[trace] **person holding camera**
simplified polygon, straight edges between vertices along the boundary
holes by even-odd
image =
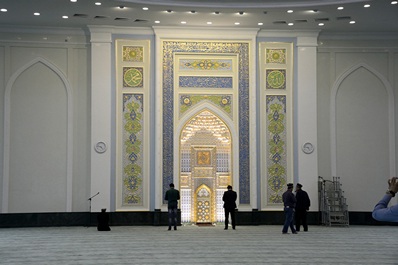
[[[394,222],[398,222],[398,205],[393,205],[395,206],[388,207],[388,205],[392,197],[396,197],[395,196],[398,191],[398,179],[397,177],[393,177],[388,180],[388,188],[385,195],[383,197],[376,205],[372,213],[372,217],[376,220],[381,221]]]

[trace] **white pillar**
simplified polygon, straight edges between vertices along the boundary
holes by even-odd
[[[307,191],[311,200],[311,206],[310,211],[318,211],[318,171],[317,148],[317,70],[316,66],[317,62],[317,39],[318,33],[309,33],[302,36],[297,36],[297,86],[296,90],[297,96],[297,147],[298,175],[295,180],[303,185],[303,190]]]
[[[111,185],[111,115],[112,97],[111,58],[112,50],[111,46],[112,40],[112,35],[110,29],[90,26],[91,38],[91,148],[91,183],[90,196],[97,194],[91,201],[91,212],[98,212],[103,208],[110,210],[111,193],[110,189]]]

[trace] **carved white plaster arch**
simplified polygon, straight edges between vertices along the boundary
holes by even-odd
[[[238,133],[232,120],[226,113],[219,108],[207,101],[202,101],[187,111],[180,119],[175,129],[174,134],[174,157],[179,157],[179,153],[180,137],[182,129],[184,128],[187,122],[201,112],[207,110],[209,111],[221,119],[226,125],[230,131],[231,135],[231,139],[232,143],[237,143],[239,140]],[[234,188],[235,190],[239,190],[239,155],[232,155],[232,176]],[[179,159],[174,159],[174,176],[179,176],[180,165],[178,164],[180,163]],[[239,144],[232,144],[232,150],[233,154],[239,154]],[[179,178],[175,178],[174,183],[179,186]],[[236,200],[239,202],[239,199]]]
[[[73,102],[72,89],[70,84],[64,73],[55,65],[43,58],[37,57],[18,69],[10,78],[6,86],[4,100],[4,136],[3,165],[3,189],[2,212],[7,213],[8,212],[9,196],[9,171],[10,133],[10,110],[11,90],[15,82],[20,75],[28,69],[38,63],[41,63],[54,72],[62,81],[66,90],[67,100],[67,179],[66,192],[67,196],[66,203],[66,212],[72,212],[72,192],[73,148]]]
[[[337,155],[336,122],[336,99],[338,91],[342,83],[346,78],[359,69],[363,68],[367,70],[376,76],[383,84],[388,96],[389,139],[389,152],[390,176],[396,176],[395,155],[395,116],[394,112],[395,106],[394,96],[392,87],[388,80],[380,73],[375,69],[368,65],[364,63],[360,63],[353,66],[340,75],[336,80],[331,90],[331,105],[330,118],[331,140],[331,170],[332,176],[336,176],[337,172]]]

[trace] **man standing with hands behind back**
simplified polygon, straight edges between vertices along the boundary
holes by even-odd
[[[224,192],[223,199],[224,203],[225,219],[225,226],[224,230],[227,230],[228,228],[228,220],[230,214],[231,216],[232,227],[235,231],[235,210],[237,206],[236,205],[237,194],[236,192],[232,190],[232,186],[228,185],[227,187],[227,191]]]

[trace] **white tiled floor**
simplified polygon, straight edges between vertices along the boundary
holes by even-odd
[[[310,232],[302,232],[297,235],[289,234],[283,236],[281,232],[282,226],[237,226],[237,230],[223,230],[223,225],[212,227],[199,227],[190,225],[181,227],[176,231],[167,231],[167,227],[141,226],[113,227],[111,232],[98,232],[95,227],[21,228],[0,229],[0,264],[13,264],[17,265],[34,264],[172,264],[384,264],[398,264],[397,227],[383,226],[352,226],[348,228],[336,227],[310,226]]]

